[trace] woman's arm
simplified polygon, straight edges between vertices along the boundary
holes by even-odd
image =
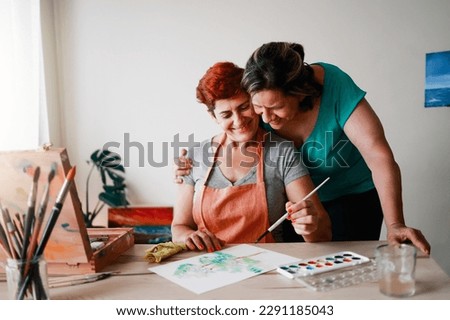
[[[421,250],[429,255],[430,251],[430,246],[420,231],[415,229],[406,227],[403,213],[401,181],[400,169],[394,158],[392,151],[385,137],[383,128],[379,119],[367,101],[364,98],[358,105],[349,118],[344,126],[344,130],[349,139],[358,149],[362,155],[372,173],[373,180],[379,196],[387,229],[388,241],[395,243],[410,241]]]
[[[176,185],[178,186],[176,202],[174,209],[174,215],[171,226],[172,236],[173,241],[186,243],[187,247],[192,250],[203,250],[205,249],[209,252],[221,249],[223,244],[216,236],[207,230],[197,230],[197,226],[193,218],[192,212],[193,208],[194,186],[184,183]]]
[[[286,209],[289,214],[288,218],[292,223],[296,233],[302,235],[306,242],[331,241],[332,235],[330,218],[325,210],[318,197],[317,194],[312,195],[307,201],[302,201],[303,198],[314,189],[314,185],[309,175],[305,175],[289,183],[286,187],[286,191],[289,201],[286,205]]]
[[[174,208],[174,214],[171,228],[173,241],[180,242],[185,242],[188,235],[198,229],[193,219],[192,213],[194,190],[194,186],[187,184],[181,184],[177,186],[177,193],[176,200]]]

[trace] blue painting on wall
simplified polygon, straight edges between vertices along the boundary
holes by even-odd
[[[426,70],[425,93],[425,108],[436,107],[450,107],[450,51],[431,53],[426,54]]]

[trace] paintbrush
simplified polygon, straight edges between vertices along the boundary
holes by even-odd
[[[20,247],[22,250],[23,244],[23,234],[22,236],[18,229],[18,226],[15,219],[13,217],[12,222],[14,235],[19,245],[19,249]]]
[[[19,214],[20,225],[21,225],[23,231],[24,222],[25,214]]]
[[[76,171],[76,167],[75,166],[70,169],[60,190],[57,196],[56,200],[45,228],[43,232],[42,237],[34,254],[33,259],[38,259],[43,253],[52,232],[60,213],[69,190],[71,183],[73,182]],[[34,272],[30,271],[26,276],[20,287],[18,292],[16,296],[18,300],[22,300],[25,294],[25,292],[31,280],[31,274]],[[43,294],[46,292],[42,292]]]
[[[89,283],[104,279],[110,276],[111,274],[112,273],[105,272],[103,273],[98,273],[89,275],[81,276],[78,278],[54,280],[53,281],[49,281],[49,288],[55,288],[67,286],[72,286],[76,285]]]
[[[288,212],[286,212],[286,213],[267,229],[255,242],[256,243],[257,243],[269,233],[271,232],[285,220],[288,216]],[[320,184],[302,199],[300,202],[308,199],[318,190],[331,178],[329,177],[328,177]]]
[[[49,278],[49,284],[67,283],[72,281],[87,280],[94,278],[104,277],[109,276],[113,274],[113,272],[100,272],[96,273],[88,274],[83,274],[66,276],[62,276]]]
[[[42,255],[49,238],[58,218],[69,190],[71,183],[73,182],[76,171],[76,165],[70,169],[68,173],[57,197],[46,226],[43,232],[43,234],[36,251],[35,257]]]
[[[47,179],[47,183],[44,188],[43,194],[41,200],[37,215],[36,220],[33,231],[31,236],[30,245],[27,252],[27,259],[23,275],[26,276],[29,270],[30,263],[35,253],[35,250],[37,246],[37,241],[45,215],[49,198],[49,192],[50,184],[54,177],[56,172],[56,167],[53,163]]]
[[[6,233],[1,223],[0,224],[0,247],[1,247],[8,258],[12,258],[11,253],[9,246],[8,240],[6,234]]]
[[[14,247],[13,242],[14,244],[12,236],[10,232],[11,226],[10,227],[11,221],[11,219],[8,210],[2,206],[1,201],[0,203],[0,209],[2,213],[2,216],[5,228],[5,233],[10,252],[13,259],[17,259],[18,255],[18,253]]]
[[[22,258],[21,253],[21,245],[18,239],[17,239],[15,227],[12,221],[8,221],[7,224],[7,231],[9,235],[9,239],[11,242],[12,247],[13,247],[16,254],[16,258]]]
[[[23,232],[24,228],[20,217],[21,216],[17,211],[13,218],[14,223],[19,235],[23,241]]]
[[[38,181],[40,174],[40,168],[39,166],[34,170],[33,180],[30,192],[28,198],[28,209],[25,217],[25,221],[23,235],[23,242],[21,254],[21,258],[25,259],[27,252],[28,247],[31,233],[33,225],[35,218],[35,211],[36,197]]]

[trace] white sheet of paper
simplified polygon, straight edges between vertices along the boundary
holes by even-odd
[[[194,257],[149,268],[149,270],[193,292],[199,294],[234,283],[275,269],[282,264],[288,264],[299,259],[255,246],[244,244],[239,245],[211,253],[204,254]]]

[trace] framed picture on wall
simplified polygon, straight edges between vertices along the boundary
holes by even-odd
[[[450,51],[445,51],[426,54],[426,68],[425,91],[425,108],[440,107],[450,107]]]

